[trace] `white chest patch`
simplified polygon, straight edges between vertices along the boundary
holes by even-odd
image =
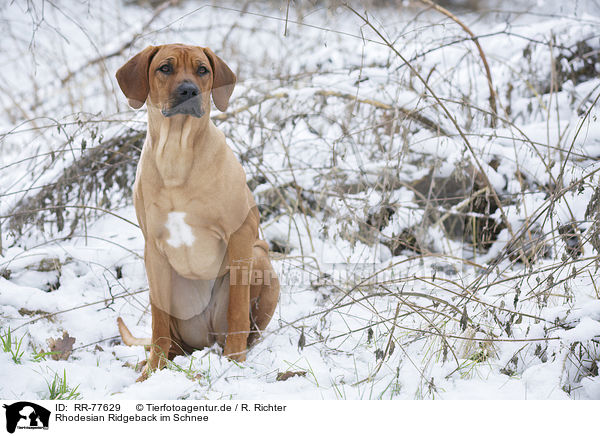
[[[166,242],[173,247],[176,248],[180,247],[181,245],[192,246],[195,239],[192,229],[185,221],[186,212],[170,212],[167,218],[166,227],[169,232],[169,238]]]

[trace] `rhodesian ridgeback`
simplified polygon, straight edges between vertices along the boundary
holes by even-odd
[[[224,355],[239,362],[246,360],[246,351],[270,322],[278,300],[279,284],[268,255],[268,245],[258,237],[259,214],[251,192],[247,186],[245,172],[226,142],[224,134],[216,128],[209,116],[211,106],[210,95],[219,111],[226,110],[237,78],[224,61],[207,48],[177,44],[148,47],[133,57],[116,72],[117,80],[130,105],[137,110],[146,102],[148,113],[147,134],[138,166],[134,188],[134,203],[138,221],[145,239],[145,265],[149,285],[152,320],[152,339],[135,339],[119,317],[118,322],[124,344],[150,346],[150,353],[138,382],[146,379],[152,371],[161,368],[175,355],[218,344],[222,346]]]

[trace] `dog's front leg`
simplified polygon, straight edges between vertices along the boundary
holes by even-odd
[[[250,281],[252,265],[253,243],[256,238],[256,232],[251,215],[230,238],[228,248],[228,254],[230,274],[229,300],[227,317],[228,329],[224,351],[224,355],[239,362],[245,361],[248,337],[250,330]]]
[[[168,262],[151,243],[147,243],[145,249],[145,262],[150,292],[150,297],[152,317],[152,343],[149,356],[140,376],[137,381],[144,381],[153,371],[165,367],[171,345],[170,324],[170,316],[169,312],[172,294],[171,285],[171,267]]]

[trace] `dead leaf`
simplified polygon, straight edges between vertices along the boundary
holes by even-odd
[[[303,350],[304,347],[306,343],[306,340],[304,332],[304,327],[302,327],[301,330],[301,334],[298,341],[298,351]]]
[[[464,308],[460,321],[460,326],[462,331],[464,332],[468,326],[468,321],[469,319],[466,306],[465,304]]]
[[[73,345],[76,339],[72,337],[70,337],[68,333],[64,330],[62,339],[58,339],[48,338],[47,342],[50,348],[51,355],[50,355],[53,360],[67,360],[73,350]]]
[[[395,341],[393,340],[389,342],[388,359],[389,361],[389,358],[393,353],[395,349]]]
[[[281,373],[281,372],[277,374],[276,380],[279,381],[283,381],[287,380],[292,377],[296,376],[300,376],[303,377],[306,375],[306,371],[288,371]]]

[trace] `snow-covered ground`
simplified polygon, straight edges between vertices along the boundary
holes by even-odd
[[[0,398],[52,398],[52,381],[65,381],[64,396],[100,399],[600,399],[600,292],[597,272],[600,243],[598,200],[600,137],[597,102],[600,91],[600,16],[585,1],[572,12],[537,2],[503,4],[504,12],[491,13],[492,1],[479,11],[462,11],[459,16],[479,38],[497,94],[497,120],[492,121],[487,78],[475,44],[455,22],[412,1],[393,7],[355,4],[355,11],[329,4],[292,3],[286,21],[286,3],[250,2],[245,7],[188,1],[163,9],[112,0],[55,6],[41,1],[0,5],[0,58],[5,66],[0,75],[0,209],[2,252],[0,258]],[[129,109],[113,76],[117,68],[146,45],[179,42],[212,47],[239,76],[228,113],[211,112],[247,171],[249,183],[261,207],[263,236],[270,243],[283,288],[274,319],[243,365],[226,360],[218,347],[175,358],[168,368],[137,384],[135,365],[146,357],[143,349],[121,345],[115,319],[121,315],[137,337],[150,335],[150,318],[141,233],[137,227],[129,190],[146,112]],[[53,360],[48,339],[62,339],[65,332],[75,340],[65,359]],[[88,157],[116,137],[115,156],[130,153],[121,161]],[[278,373],[298,372],[286,380],[278,380]],[[498,209],[491,188],[502,203]]]

